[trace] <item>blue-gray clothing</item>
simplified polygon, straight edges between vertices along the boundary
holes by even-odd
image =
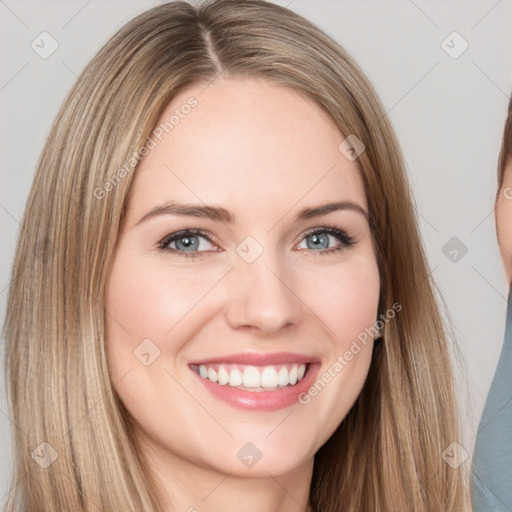
[[[509,288],[507,316],[504,342],[494,377],[488,394],[477,434],[472,466],[472,482],[473,488],[472,499],[474,512],[512,512],[512,287]]]

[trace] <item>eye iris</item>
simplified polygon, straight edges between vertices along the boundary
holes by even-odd
[[[187,251],[197,249],[198,245],[199,245],[198,241],[198,237],[194,236],[185,236],[178,238],[176,241],[176,246],[178,249],[182,249]]]
[[[327,234],[321,234],[316,233],[309,235],[307,238],[307,244],[309,249],[321,247],[322,248],[327,248],[329,243],[328,236]],[[312,240],[312,244],[310,244],[309,240]]]

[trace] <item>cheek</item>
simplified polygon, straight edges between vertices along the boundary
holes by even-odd
[[[374,325],[377,319],[377,313],[380,290],[380,281],[378,269],[375,258],[368,256],[364,257],[351,259],[349,263],[330,267],[317,272],[316,278],[312,275],[305,275],[302,281],[304,286],[302,294],[306,299],[305,301],[323,321],[336,345],[336,349],[341,349],[349,342],[356,337],[366,328]]]
[[[111,271],[107,292],[107,339],[106,348],[108,365],[111,377],[123,402],[130,412],[141,424],[145,424],[144,418],[150,418],[155,411],[162,411],[158,390],[163,390],[180,395],[181,391],[167,371],[181,378],[181,374],[176,372],[176,362],[181,349],[194,334],[199,322],[195,321],[197,312],[203,312],[201,319],[206,320],[200,303],[219,276],[202,273],[199,280],[197,272],[185,272],[183,268],[170,267],[157,258],[148,263],[149,256],[125,248],[117,254]]]
[[[500,193],[496,207],[496,217],[498,240],[502,257],[509,280],[512,278],[512,187],[504,187]]]
[[[317,418],[323,429],[323,434],[326,439],[334,432],[354,404],[362,389],[366,380],[370,366],[373,344],[370,328],[374,327],[377,320],[380,281],[377,264],[373,257],[351,259],[349,264],[330,269],[328,274],[321,274],[316,282],[324,285],[320,288],[311,285],[311,279],[306,280],[309,288],[305,292],[312,302],[311,308],[320,318],[330,339],[329,346],[325,348],[327,357],[323,362],[323,368],[312,385],[300,400],[310,416]]]
[[[342,332],[344,337],[355,338],[364,328],[374,324],[377,318],[377,309],[380,289],[378,272],[376,268],[371,270],[365,267],[361,267],[350,273],[345,273],[340,278],[338,287],[333,287],[332,300],[328,302],[328,308],[337,332]]]
[[[153,337],[160,340],[195,307],[214,282],[215,276],[210,279],[207,275],[198,280],[198,274],[178,268],[169,269],[158,262],[150,264],[128,256],[115,262],[112,271],[108,291],[107,308],[111,318],[112,330],[126,337],[128,331],[135,339]]]

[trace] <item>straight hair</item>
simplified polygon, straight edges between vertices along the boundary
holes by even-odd
[[[232,78],[259,77],[297,92],[316,103],[340,130],[340,141],[353,134],[366,146],[357,159],[369,204],[369,219],[381,281],[379,311],[382,315],[397,303],[403,307],[393,320],[385,323],[382,341],[374,346],[370,369],[359,398],[334,433],[316,453],[310,492],[311,504],[316,512],[459,511],[468,506],[463,466],[452,468],[442,457],[446,448],[461,437],[448,342],[420,236],[402,155],[385,110],[369,80],[341,46],[312,23],[287,9],[263,0],[211,0],[197,6],[180,1],[160,5],[135,17],[110,38],[79,76],[58,112],[41,155],[26,207],[14,259],[5,326],[7,390],[13,429],[15,472],[6,512],[34,512],[161,511],[165,509],[142,456],[135,448],[125,410],[110,379],[105,354],[105,292],[128,192],[137,166],[139,151],[147,142],[165,107],[177,94],[193,84],[207,84],[221,76]],[[44,468],[36,462],[38,452],[49,464]]]

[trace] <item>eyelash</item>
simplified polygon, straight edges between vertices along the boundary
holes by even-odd
[[[312,234],[327,233],[333,235],[338,238],[341,243],[340,246],[329,249],[318,251],[306,249],[316,255],[322,255],[338,253],[352,246],[356,243],[356,239],[346,232],[331,226],[324,226],[307,230],[303,235],[300,242]],[[205,253],[218,251],[197,251],[191,252],[181,251],[167,247],[168,244],[181,238],[184,238],[188,235],[199,235],[207,239],[210,243],[214,244],[209,233],[200,229],[189,228],[169,234],[158,243],[157,248],[162,251],[175,253],[184,257],[197,257]]]

